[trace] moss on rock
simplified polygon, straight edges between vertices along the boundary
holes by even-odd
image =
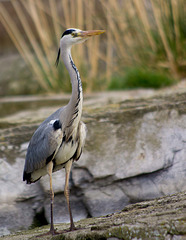
[[[71,232],[67,231],[69,224],[60,224],[56,225],[58,231],[62,233],[58,235],[52,236],[51,235],[41,236],[40,235],[47,232],[49,228],[49,226],[42,227],[17,233],[13,235],[1,237],[0,240],[16,240],[20,239],[25,240],[29,239],[31,240],[38,239],[67,240],[91,240],[122,239],[126,240],[137,239],[143,239],[160,240],[171,239],[178,236],[180,240],[184,240],[186,236],[186,192],[183,192],[153,200],[143,202],[127,206],[120,212],[101,217],[81,220],[76,223],[77,230]],[[169,238],[169,236],[173,237]]]

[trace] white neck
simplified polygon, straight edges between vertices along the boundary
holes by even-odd
[[[67,106],[68,111],[66,112],[71,113],[67,118],[68,118],[70,122],[73,119],[75,114],[79,116],[77,117],[76,121],[79,120],[80,120],[82,112],[83,94],[82,89],[82,85],[78,69],[76,67],[72,59],[71,52],[71,47],[66,47],[65,49],[62,45],[61,48],[61,55],[65,65],[69,73],[71,81],[72,87],[72,94],[69,102]]]

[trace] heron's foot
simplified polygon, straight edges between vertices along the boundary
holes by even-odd
[[[74,231],[81,229],[82,228],[77,228],[73,225],[72,227],[71,225],[69,229],[65,229],[58,232],[57,234],[60,234],[69,232]]]
[[[70,227],[69,231],[73,231],[77,230],[77,229],[73,223]]]
[[[58,235],[60,233],[56,231],[58,230],[56,229],[49,229],[51,230],[47,233],[50,235],[50,234],[53,235]]]
[[[57,235],[61,233],[56,231],[58,230],[56,229],[49,229],[51,230],[47,232],[37,236],[35,237],[41,237],[49,235]]]

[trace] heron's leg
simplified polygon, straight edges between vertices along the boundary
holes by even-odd
[[[65,167],[66,175],[65,181],[65,185],[64,194],[66,198],[69,212],[70,218],[70,230],[75,230],[75,226],[74,224],[71,210],[69,196],[69,178],[72,164],[72,160],[70,160],[66,163]]]
[[[47,165],[47,172],[49,176],[50,180],[50,190],[51,206],[51,223],[50,228],[50,232],[53,236],[55,233],[53,219],[53,208],[54,194],[52,186],[52,177],[53,163],[51,160]]]

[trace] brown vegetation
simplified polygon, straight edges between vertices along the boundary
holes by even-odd
[[[165,69],[171,74],[178,79],[183,76],[185,64],[184,56],[185,58],[184,43],[185,39],[184,32],[184,0],[146,0],[116,1],[108,0],[96,1],[74,0],[70,1],[66,0],[11,0],[0,3],[0,20],[20,53],[24,59],[32,69],[36,76],[41,86],[47,91],[59,89],[60,83],[61,75],[67,76],[66,71],[57,70],[54,65],[58,45],[61,34],[66,28],[73,27],[84,29],[107,29],[106,35],[89,40],[86,44],[77,46],[73,49],[75,61],[80,69],[83,76],[87,76],[84,66],[89,69],[88,76],[89,80],[84,82],[87,91],[91,91],[95,84],[102,84],[101,88],[107,88],[108,83],[114,72],[121,71],[124,67],[139,66],[147,66],[151,68]],[[97,78],[104,79],[103,83],[98,83]]]

